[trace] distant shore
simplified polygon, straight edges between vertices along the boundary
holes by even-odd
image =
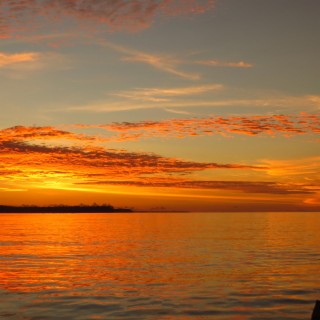
[[[62,205],[56,206],[14,206],[0,205],[0,213],[128,213],[133,211],[127,208],[115,208],[110,205],[99,205],[85,206],[87,205],[71,206]]]

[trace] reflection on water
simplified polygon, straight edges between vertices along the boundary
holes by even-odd
[[[220,320],[309,319],[315,300],[320,298],[320,249],[320,215],[315,213],[135,213],[123,214],[34,214],[0,215],[0,319],[26,320],[85,319],[215,319]]]

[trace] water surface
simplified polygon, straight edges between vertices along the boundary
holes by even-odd
[[[135,319],[215,319],[219,320],[310,319],[315,299],[320,299],[320,214],[314,213],[136,213],[118,214],[0,214],[0,319],[12,320]]]

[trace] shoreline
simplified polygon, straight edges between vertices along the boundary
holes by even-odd
[[[93,206],[35,206],[12,206],[0,205],[0,214],[3,213],[129,213],[134,212],[130,209],[124,208],[115,208],[109,205]]]

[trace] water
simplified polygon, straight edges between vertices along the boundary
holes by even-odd
[[[219,320],[310,319],[315,300],[320,298],[320,214],[314,213],[131,213],[125,214],[26,214],[0,215],[0,319],[10,320],[137,319],[214,319]]]

